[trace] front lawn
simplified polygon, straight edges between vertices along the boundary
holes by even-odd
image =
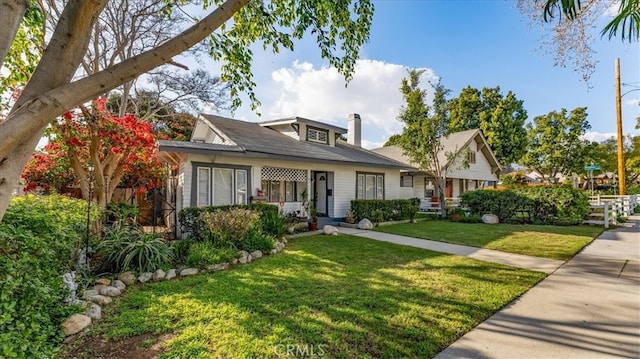
[[[108,308],[109,315],[91,330],[93,337],[85,338],[83,346],[90,348],[110,346],[128,340],[150,346],[160,337],[171,337],[164,344],[162,357],[169,358],[274,358],[282,356],[290,347],[299,354],[304,351],[331,358],[427,358],[433,356],[543,278],[545,274],[480,261],[346,235],[330,236],[316,235],[294,239],[283,253],[225,271],[129,289],[124,297]],[[70,354],[76,357],[101,355],[90,349],[83,354],[76,351]]]
[[[377,231],[412,237],[465,245],[533,256],[564,260],[568,260],[603,231],[601,227],[582,226],[521,225],[503,224],[494,225],[458,223],[440,220],[432,220],[415,223],[401,224],[377,227]]]

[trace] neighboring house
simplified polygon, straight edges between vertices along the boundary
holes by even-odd
[[[459,197],[463,192],[480,188],[494,187],[497,183],[501,167],[480,130],[476,129],[453,133],[441,139],[442,151],[438,154],[440,163],[446,164],[442,167],[446,169],[446,179],[445,198],[452,198]],[[428,206],[430,201],[433,207],[438,200],[433,178],[428,173],[417,171],[408,171],[402,174],[401,184],[404,189],[404,198],[416,197],[423,200],[423,207]],[[388,146],[372,150],[375,152],[408,165],[415,167],[407,156],[403,155],[403,150],[397,146]],[[462,166],[466,156],[468,167]]]
[[[203,115],[196,121],[191,141],[158,141],[160,155],[163,160],[178,166],[177,210],[192,206],[243,204],[258,201],[279,205],[285,213],[296,212],[303,216],[307,215],[302,203],[305,195],[321,216],[343,218],[350,207],[350,201],[357,198],[370,199],[388,199],[403,198],[400,171],[416,170],[411,166],[388,158],[360,147],[361,120],[359,115],[351,114],[348,120],[349,131],[343,128],[299,117],[294,117],[259,123],[246,122],[212,115]],[[347,141],[339,139],[344,133],[349,137]]]

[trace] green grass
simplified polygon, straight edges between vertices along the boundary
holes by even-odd
[[[565,260],[570,258],[602,232],[602,228],[586,226],[515,225],[507,224],[494,225],[458,223],[440,220],[401,224],[377,227],[377,231],[419,238],[491,249],[533,256]]]
[[[433,356],[543,278],[544,274],[471,259],[344,235],[332,236],[315,236],[293,239],[284,253],[226,271],[191,277],[176,281],[146,285],[139,289],[131,289],[110,311],[110,315],[92,331],[111,341],[147,333],[175,333],[175,337],[165,343],[164,358],[276,358],[288,344],[320,352],[329,358],[427,358]]]

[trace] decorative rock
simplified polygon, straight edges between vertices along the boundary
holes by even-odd
[[[263,257],[263,255],[262,251],[258,250],[256,250],[250,254],[253,259],[258,259]]]
[[[360,229],[369,230],[374,228],[373,224],[370,220],[365,218],[366,219],[362,219],[358,224],[358,228]]]
[[[153,278],[152,276],[153,281],[160,281],[164,279],[166,274],[162,269],[157,269],[153,274]]]
[[[246,251],[243,250],[238,252],[238,258],[239,256],[238,262],[241,264],[245,264],[249,262],[251,262],[252,258],[250,254]]]
[[[85,315],[81,314],[74,314],[62,323],[61,327],[66,337],[67,336],[72,335],[78,333],[84,329],[91,324],[91,318]]]
[[[234,258],[232,261],[232,265],[233,263],[234,265],[238,263],[238,258]]]
[[[325,225],[323,228],[323,233],[326,235],[338,235],[339,231],[338,228],[335,227],[330,225]]]
[[[121,273],[118,277],[118,280],[122,281],[125,285],[129,286],[135,284],[135,283],[137,279],[135,275],[131,272],[129,271]]]
[[[277,254],[278,252],[279,251],[275,248],[273,249],[272,249],[270,253],[273,255],[273,254]]]
[[[211,271],[218,271],[225,270],[229,268],[229,263],[219,263],[208,267],[207,269]]]
[[[97,284],[95,285],[94,285],[93,289],[99,291],[107,286],[101,284]]]
[[[109,297],[113,297],[120,296],[121,294],[121,290],[113,286],[108,286],[99,290],[100,295],[108,296]]]
[[[126,284],[119,280],[114,280],[116,281],[113,281],[112,285],[120,290],[121,292],[125,290],[126,288]]]
[[[111,280],[106,278],[100,278],[95,281],[95,284],[100,285],[109,286],[111,284]]]
[[[276,244],[276,252],[280,252],[284,249],[285,245],[284,242],[280,242]]]
[[[177,276],[176,271],[176,269],[169,269],[165,277],[166,280],[169,280],[175,278]]]
[[[149,272],[144,272],[146,273],[143,273],[137,278],[139,282],[144,283],[145,283],[151,280],[153,276],[153,273]]]
[[[109,297],[101,295],[95,295],[91,297],[90,296],[89,300],[97,304],[102,305],[106,305],[112,303],[112,299]]]
[[[93,290],[85,290],[83,294],[82,299],[86,300],[90,300],[91,297],[99,294],[99,291],[95,290],[91,289]]]
[[[75,281],[75,270],[67,273],[63,274],[62,279],[63,277],[63,282],[69,291],[69,293],[64,300],[65,303],[70,303],[77,304],[79,301],[76,294],[77,289],[78,285]]]
[[[180,276],[188,276],[195,275],[199,273],[199,270],[196,268],[186,268],[181,271],[180,272]]]
[[[499,222],[499,217],[493,214],[484,214],[482,217],[482,222],[488,224],[498,224]]]
[[[281,241],[282,243],[287,244],[288,244],[288,240],[285,238],[284,237]]]
[[[92,303],[86,312],[86,315],[92,319],[101,319],[101,308],[98,304]]]

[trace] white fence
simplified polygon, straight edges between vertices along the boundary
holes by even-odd
[[[420,212],[439,212],[440,208],[439,201],[431,201],[428,199],[421,199],[420,204]],[[460,207],[460,198],[456,197],[449,197],[445,199],[446,207]]]
[[[590,203],[592,211],[589,220],[584,221],[584,223],[593,224],[600,224],[608,228],[610,223],[616,224],[618,216],[622,216],[627,217],[633,214],[635,208],[639,203],[639,199],[638,195],[626,195],[622,196],[618,195],[598,195],[590,197]]]

